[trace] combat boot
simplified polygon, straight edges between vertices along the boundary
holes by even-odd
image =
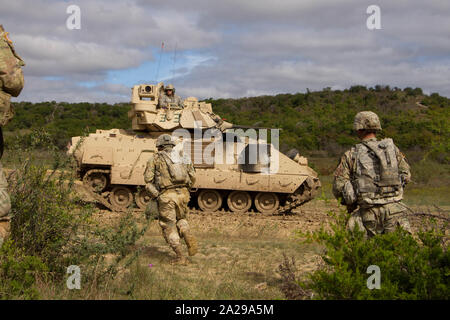
[[[171,261],[170,264],[175,265],[187,265],[188,263],[187,259],[183,254],[181,248],[181,246],[178,246],[172,249],[176,252],[176,258]]]
[[[183,233],[183,237],[186,243],[188,250],[189,256],[194,256],[198,251],[198,244],[196,239],[193,235],[188,232]]]

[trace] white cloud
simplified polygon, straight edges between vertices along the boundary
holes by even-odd
[[[110,103],[121,102],[126,102],[130,100],[130,96],[131,88],[118,84],[106,84],[90,86],[85,86],[75,83],[70,80],[60,80],[56,81],[52,80],[47,80],[39,77],[31,76],[27,76],[25,82],[25,86],[21,94],[18,98],[13,98],[13,101],[44,101],[79,102],[106,102]]]
[[[329,0],[282,0],[217,1],[197,0],[186,1],[132,0],[125,1],[83,0],[70,2],[80,6],[82,15],[82,30],[70,31],[65,28],[67,2],[53,0],[15,1],[0,0],[0,20],[10,32],[19,53],[27,63],[24,71],[27,78],[26,87],[19,100],[112,101],[128,101],[129,87],[109,84],[108,71],[137,69],[145,62],[153,61],[152,50],[158,50],[163,40],[166,44],[166,54],[177,46],[177,57],[186,64],[176,66],[174,82],[178,92],[185,96],[214,97],[235,97],[286,92],[296,92],[327,87],[343,88],[356,84],[370,85],[383,84],[400,87],[413,86],[421,87],[427,92],[437,92],[450,97],[449,69],[450,64],[450,2],[434,0],[427,1],[380,0],[382,30],[369,31],[366,27],[366,9],[369,4],[358,0],[333,1]],[[49,76],[62,77],[52,81]],[[94,85],[84,86],[85,81]]]
[[[71,42],[55,39],[51,39],[40,36],[34,37],[27,35],[17,35],[15,38],[18,44],[17,49],[23,56],[27,64],[26,70],[30,75],[50,76],[54,76],[76,74],[93,74],[109,70],[122,69],[138,66],[145,58],[149,58],[149,55],[142,51],[133,48],[117,47],[107,46],[95,43],[79,42]]]

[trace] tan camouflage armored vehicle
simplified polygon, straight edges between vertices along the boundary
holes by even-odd
[[[132,124],[132,130],[113,129],[109,130],[99,130],[85,137],[73,137],[68,153],[73,155],[78,165],[78,173],[87,191],[98,201],[113,211],[123,211],[134,206],[144,211],[150,197],[145,189],[144,174],[147,160],[156,150],[156,140],[159,135],[169,133],[179,141],[177,145],[178,151],[189,156],[196,169],[196,181],[191,191],[192,197],[192,205],[203,211],[213,212],[222,209],[240,213],[256,209],[259,213],[271,214],[284,213],[312,199],[321,185],[316,172],[307,166],[307,159],[294,152],[289,157],[281,153],[265,140],[244,131],[242,127],[231,125],[213,113],[211,105],[191,97],[185,99],[183,107],[177,106],[159,107],[158,100],[164,92],[164,84],[160,83],[156,85],[146,84],[134,86],[132,90],[132,106],[128,114]],[[251,156],[256,149],[258,154],[255,158]],[[255,132],[254,127],[246,131]]]

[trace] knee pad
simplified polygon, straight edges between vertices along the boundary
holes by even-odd
[[[180,234],[182,234],[186,232],[189,232],[189,226],[186,219],[182,219],[177,222],[177,227],[179,231]]]
[[[174,247],[175,246],[179,246],[180,244],[180,238],[177,232],[173,231],[171,232],[167,232],[166,236],[167,238],[167,242],[168,242],[170,246]]]

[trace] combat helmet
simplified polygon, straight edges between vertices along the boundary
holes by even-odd
[[[382,130],[381,126],[380,121],[378,117],[374,112],[370,111],[364,111],[357,113],[354,119],[354,130]]]
[[[156,143],[156,147],[162,147],[168,145],[176,146],[172,138],[169,134],[161,134],[157,139]]]
[[[173,85],[172,84],[168,84],[168,85],[164,87],[164,91],[170,90],[174,91],[172,92],[175,93],[175,89]]]

